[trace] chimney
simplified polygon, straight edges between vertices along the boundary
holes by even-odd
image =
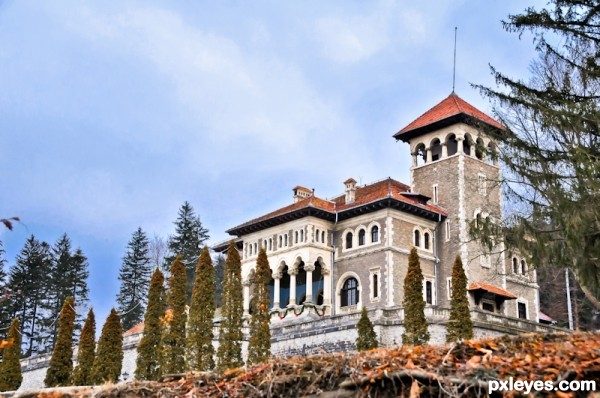
[[[356,182],[357,181],[352,178],[350,178],[344,182],[345,186],[345,203],[350,203],[354,202],[355,198],[356,188]]]
[[[294,202],[295,203],[296,203],[300,201],[313,195],[313,191],[312,190],[305,187],[300,186],[296,186],[293,190],[294,196],[293,194]]]

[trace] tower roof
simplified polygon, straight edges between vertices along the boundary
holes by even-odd
[[[459,97],[456,93],[452,92],[448,97],[433,107],[394,135],[396,139],[406,141],[414,137],[460,122],[474,126],[484,124],[492,128],[501,130],[505,128],[498,122]]]

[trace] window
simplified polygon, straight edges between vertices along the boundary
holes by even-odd
[[[482,303],[482,308],[484,311],[493,312],[495,311],[495,304],[491,301],[483,300]]]
[[[378,226],[373,226],[371,229],[371,239],[372,243],[378,242],[379,240],[379,230]]]
[[[448,241],[450,240],[450,222],[451,221],[447,220],[445,222],[445,240]]]
[[[294,243],[297,244],[298,242],[298,231],[295,231],[294,236]]]
[[[320,231],[317,229],[315,233],[315,241],[318,242],[319,242],[320,235]]]
[[[430,237],[429,233],[424,233],[424,249],[429,250],[430,248]]]
[[[358,244],[359,246],[363,246],[365,243],[365,235],[366,233],[364,229],[361,229],[358,234]]]
[[[487,193],[487,179],[485,175],[481,174],[479,174],[478,177],[478,190],[481,195],[486,195]]]
[[[283,241],[283,239],[282,235],[279,235],[278,240],[278,248],[280,248],[284,245],[282,245]]]
[[[377,298],[378,296],[378,288],[379,290],[378,281],[378,274],[373,274],[373,298]]]
[[[433,295],[432,282],[430,281],[426,281],[425,284],[425,298],[426,304],[433,304]]]
[[[321,239],[322,243],[326,243],[326,238],[325,231],[322,231],[321,234]]]
[[[355,278],[351,277],[345,281],[341,290],[340,296],[340,303],[341,307],[351,306],[358,304],[358,283]]]
[[[419,230],[415,230],[414,233],[414,246],[416,247],[420,247],[420,232]]]
[[[433,186],[433,203],[436,204],[438,203],[438,185],[436,184],[434,185]]]
[[[303,242],[304,242],[304,230],[301,230],[300,233],[300,241]]]
[[[248,256],[251,256],[252,254],[252,246],[251,244],[247,246],[248,252]]]
[[[286,233],[284,236],[284,244],[287,248],[288,244],[288,236]]]
[[[258,251],[258,244],[256,243],[254,243],[253,252],[254,255],[256,255]]]
[[[516,274],[518,274],[518,261],[517,259],[513,257],[512,262],[513,273]]]
[[[451,277],[448,277],[447,280],[447,296],[448,300],[451,300],[452,298],[452,281]]]
[[[268,250],[271,251],[272,251],[273,246],[273,242],[272,238],[269,238],[268,243]]]
[[[353,234],[350,231],[346,236],[346,249],[351,249],[352,247]]]
[[[518,302],[518,318],[523,319],[527,319],[527,311],[526,304],[521,302]]]

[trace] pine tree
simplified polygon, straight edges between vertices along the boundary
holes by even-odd
[[[230,368],[236,368],[243,365],[241,352],[243,317],[243,293],[241,279],[241,266],[240,257],[234,241],[231,241],[227,253],[224,281],[224,286],[221,309],[222,317],[219,333],[219,346],[217,351],[218,369],[223,370]]]
[[[9,306],[9,298],[8,275],[4,268],[6,261],[4,257],[5,253],[2,241],[0,241],[0,341],[5,337],[8,331],[11,320],[10,321]]]
[[[158,380],[161,375],[160,362],[160,357],[162,328],[160,320],[164,313],[165,308],[164,299],[164,278],[162,272],[156,267],[151,279],[148,296],[148,304],[146,310],[144,321],[144,333],[137,350],[138,354],[137,358],[135,375],[136,379],[143,380]]]
[[[404,311],[404,332],[402,335],[402,341],[404,345],[423,345],[427,343],[429,339],[428,325],[424,314],[425,302],[423,298],[423,277],[417,252],[417,248],[412,247],[408,261],[408,269],[404,281],[404,297],[403,301]]]
[[[600,233],[600,208],[597,204],[600,193],[600,101],[600,15],[597,1],[553,0],[540,9],[529,7],[522,14],[510,15],[507,22],[503,22],[505,30],[521,34],[528,31],[533,34],[538,58],[532,62],[530,79],[512,78],[492,68],[492,73],[500,88],[479,88],[495,103],[494,112],[506,128],[501,132],[488,132],[503,144],[500,155],[504,168],[503,173],[511,184],[505,184],[509,195],[518,210],[509,216],[506,225],[510,234],[506,246],[510,249],[516,247],[541,266],[558,264],[571,268],[589,300],[600,310],[600,247],[597,240]]]
[[[101,335],[99,339],[95,356],[94,363],[92,370],[92,380],[94,384],[102,384],[108,382],[117,382],[121,373],[123,358],[123,330],[118,313],[113,307],[103,327]]]
[[[21,384],[22,380],[21,366],[19,361],[20,355],[21,340],[20,323],[17,317],[11,323],[8,335],[8,340],[11,344],[4,348],[2,361],[0,364],[0,391],[13,391],[18,389]]]
[[[164,330],[161,345],[162,353],[161,370],[163,374],[182,373],[185,369],[186,331],[186,319],[187,317],[185,309],[186,305],[186,270],[183,264],[180,255],[173,262],[170,270],[169,287],[167,294],[167,304],[168,308],[167,313],[164,318]]]
[[[47,290],[49,283],[49,276],[52,264],[52,259],[49,245],[45,242],[40,242],[32,235],[26,242],[23,248],[16,258],[16,262],[9,271],[9,284],[13,290],[24,293],[12,296],[9,301],[10,317],[19,317],[23,343],[26,347],[25,356],[29,356],[38,349],[44,335],[40,322],[44,301],[47,296]]]
[[[44,382],[46,387],[65,386],[70,384],[73,367],[72,359],[73,353],[73,333],[75,318],[74,300],[73,297],[67,297],[60,313],[58,323],[58,332],[56,342]]]
[[[192,206],[186,201],[181,207],[179,211],[177,220],[175,222],[175,235],[169,237],[168,246],[171,255],[166,258],[167,264],[171,264],[179,254],[186,269],[187,278],[186,287],[186,301],[190,303],[192,290],[195,277],[195,268],[197,264],[199,254],[204,243],[209,237],[208,230],[204,228],[201,222],[200,217],[196,215]]]
[[[470,314],[469,304],[467,296],[467,279],[465,274],[460,256],[457,256],[454,263],[452,273],[452,290],[450,315],[447,327],[446,342],[454,342],[463,339],[473,339],[473,326]]]
[[[357,330],[358,336],[356,342],[356,347],[358,351],[364,351],[379,347],[378,346],[377,336],[375,332],[373,325],[368,316],[367,309],[363,305],[360,319],[357,325]]]
[[[225,258],[223,255],[219,254],[216,259],[215,272],[215,308],[221,308],[221,303],[223,291],[223,287],[225,267]]]
[[[151,271],[151,260],[149,252],[149,242],[145,234],[140,227],[133,234],[127,246],[127,251],[120,269],[119,276],[121,283],[120,290],[117,297],[118,311],[123,314],[121,318],[124,330],[128,330],[142,321],[147,300],[147,296]]]
[[[248,350],[248,364],[255,364],[267,361],[271,357],[270,309],[271,307],[269,285],[271,278],[271,271],[265,249],[261,247],[257,258],[255,275],[254,280],[254,296],[252,312],[250,323],[250,334]]]
[[[198,370],[203,371],[212,369],[214,366],[214,348],[212,343],[213,337],[213,323],[215,307],[214,300],[215,281],[214,276],[214,269],[208,248],[205,246],[200,255],[198,263],[189,314],[187,338],[187,366],[188,370]]]
[[[94,310],[90,309],[84,324],[80,338],[79,343],[77,361],[77,365],[73,372],[72,379],[72,384],[76,386],[90,385],[93,384],[91,376],[95,353],[95,334],[96,328]]]

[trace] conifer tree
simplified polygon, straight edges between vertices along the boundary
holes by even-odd
[[[213,323],[215,307],[214,300],[215,281],[214,276],[214,270],[208,247],[204,247],[200,255],[196,272],[195,280],[189,314],[187,338],[187,366],[188,370],[196,370],[205,371],[214,368],[214,348],[212,343],[213,337]]]
[[[145,234],[140,227],[133,234],[127,246],[127,251],[120,269],[119,276],[121,283],[120,290],[117,297],[118,311],[122,314],[121,318],[124,330],[128,330],[142,321],[146,305],[149,282],[151,271],[151,260],[149,250],[149,242]]]
[[[377,336],[375,332],[373,325],[368,316],[367,312],[366,307],[362,306],[361,316],[357,326],[357,330],[358,336],[356,342],[356,347],[358,351],[364,351],[379,347],[378,346]]]
[[[454,263],[452,273],[452,290],[450,315],[447,327],[446,342],[454,342],[463,339],[473,339],[473,326],[470,314],[469,305],[467,294],[467,279],[463,267],[461,257],[457,256]]]
[[[402,335],[402,341],[404,345],[423,345],[427,343],[429,339],[428,325],[424,314],[425,302],[423,298],[423,277],[418,256],[417,249],[413,247],[411,250],[408,261],[408,269],[404,281],[404,297],[403,301],[404,311],[404,332]]]
[[[257,259],[254,280],[254,297],[252,310],[252,314],[250,320],[250,334],[248,350],[248,364],[254,364],[264,362],[268,360],[271,355],[270,310],[271,306],[270,299],[269,285],[271,278],[271,271],[265,249],[261,247]]]
[[[123,358],[123,330],[118,313],[113,308],[107,318],[102,330],[98,343],[92,370],[92,380],[94,384],[102,384],[108,382],[117,382],[121,373]]]
[[[12,344],[10,344],[4,348],[3,353],[2,361],[0,364],[0,391],[13,391],[18,389],[21,384],[22,380],[21,366],[19,360],[20,356],[21,340],[20,323],[17,317],[11,323],[8,335],[8,341]]]
[[[9,271],[9,284],[12,290],[27,293],[12,296],[9,302],[10,316],[19,318],[23,341],[25,348],[25,356],[29,356],[36,351],[43,337],[43,331],[40,324],[40,320],[44,302],[47,297],[47,291],[52,261],[50,246],[45,242],[40,242],[32,234],[16,258],[16,262]]]
[[[158,380],[161,375],[160,363],[161,339],[162,334],[161,317],[163,316],[165,308],[164,297],[164,277],[162,272],[156,267],[151,279],[148,296],[148,304],[146,310],[144,321],[144,330],[142,339],[137,349],[138,354],[136,364],[135,378],[141,380]]]
[[[234,241],[231,241],[227,251],[227,255],[224,279],[224,286],[221,309],[222,319],[219,332],[219,346],[217,351],[218,369],[223,370],[230,368],[236,368],[243,365],[241,352],[243,317],[243,293],[241,279],[241,266],[240,257]]]
[[[196,215],[194,209],[186,200],[179,210],[178,217],[175,223],[175,234],[169,237],[168,244],[168,248],[171,255],[166,258],[167,264],[171,264],[175,259],[179,254],[186,269],[186,302],[190,302],[198,256],[204,243],[209,237],[208,230],[204,228],[201,222],[200,217]]]
[[[95,353],[95,333],[96,327],[95,320],[95,316],[92,308],[90,308],[81,333],[78,350],[77,359],[77,365],[73,372],[72,379],[72,384],[76,386],[90,385],[93,384],[91,376]]]
[[[44,382],[47,387],[64,386],[69,385],[73,368],[72,360],[73,350],[73,332],[75,317],[74,301],[73,297],[67,297],[64,303],[59,316],[57,338]]]
[[[7,278],[8,276],[4,268],[6,261],[4,257],[5,253],[2,241],[0,241],[0,341],[5,337],[8,331],[10,323],[9,306],[9,291]]]
[[[165,374],[182,373],[185,369],[186,331],[186,320],[187,316],[185,311],[186,301],[186,270],[179,255],[173,262],[170,270],[169,287],[167,294],[167,313],[164,318],[164,328],[161,346],[162,351],[161,372]]]

